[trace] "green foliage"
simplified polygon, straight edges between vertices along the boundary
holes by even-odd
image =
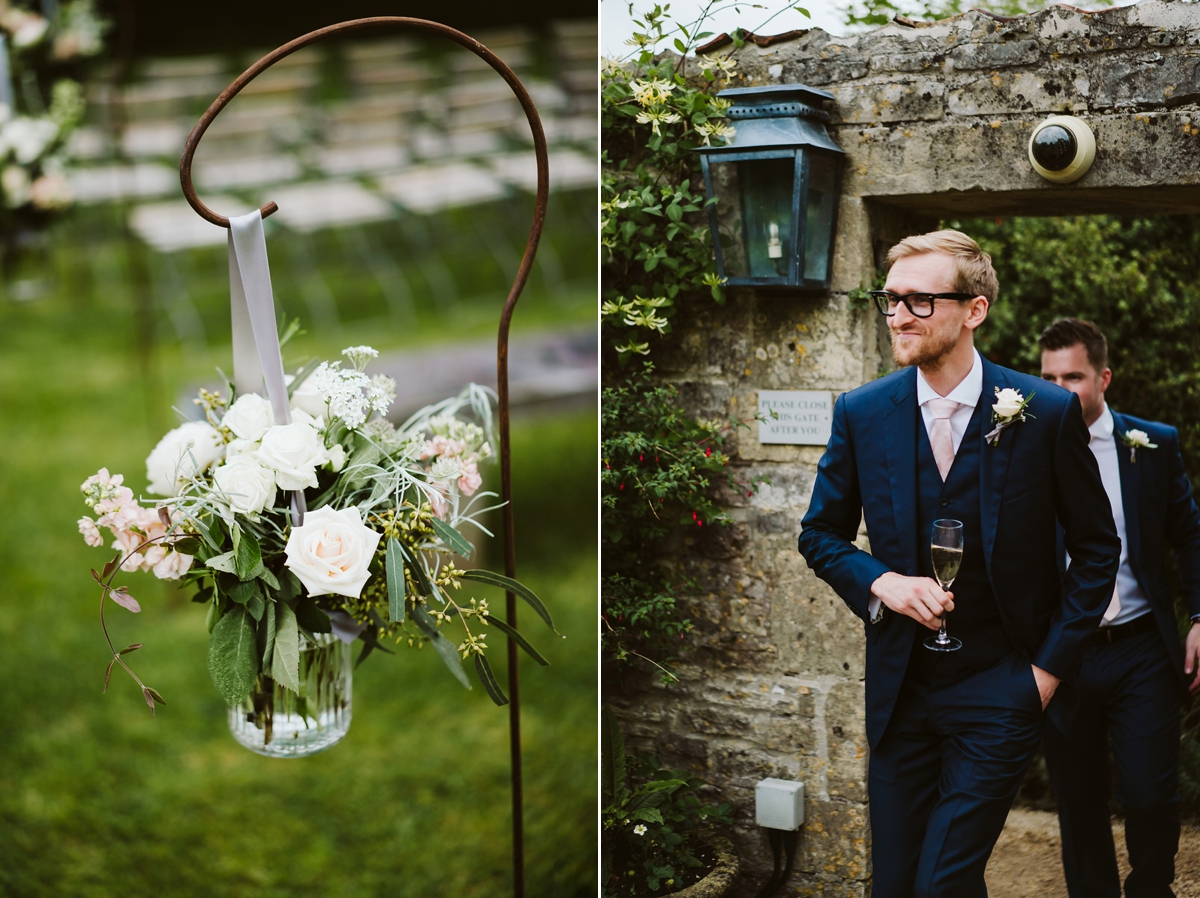
[[[619,661],[652,655],[656,664],[670,664],[674,646],[693,625],[675,612],[675,591],[681,586],[672,582],[660,563],[663,539],[679,528],[700,528],[728,523],[728,516],[712,494],[711,487],[719,482],[741,490],[727,468],[729,458],[719,450],[732,423],[692,421],[679,407],[676,387],[656,384],[652,379],[653,365],[646,361],[640,374],[602,392],[601,439],[602,610],[604,630],[602,638],[606,657]],[[667,680],[673,676],[661,667]]]
[[[639,23],[645,30],[634,36],[642,45],[634,61],[609,65],[603,73],[601,100],[602,162],[601,243],[604,254],[601,319],[606,339],[624,363],[633,354],[649,354],[649,336],[667,334],[676,299],[680,293],[704,291],[720,302],[724,296],[713,269],[698,148],[730,137],[735,131],[722,119],[731,102],[714,96],[735,70],[731,57],[697,57],[700,79],[684,78],[684,56],[656,55],[656,47],[666,39],[671,17],[657,5]],[[684,37],[673,39],[674,49],[685,55],[709,34],[678,28]]]
[[[982,9],[1000,16],[1016,16],[1042,9],[1043,4],[1033,0],[950,0],[918,0],[911,2],[888,0],[861,0],[843,9],[847,25],[884,26],[898,15],[917,20],[935,21],[958,15],[974,8]]]
[[[707,805],[697,793],[706,783],[701,779],[687,776],[686,771],[663,769],[655,756],[626,757],[623,737],[611,709],[605,705],[602,711],[602,859],[601,874],[604,898],[677,891],[696,882],[702,862],[696,855],[699,831],[709,823],[732,824],[730,804]]]
[[[601,244],[603,253],[601,318],[604,354],[624,366],[636,355],[649,356],[653,343],[670,333],[677,301],[690,296],[724,302],[722,283],[714,269],[698,148],[729,138],[735,131],[723,120],[730,103],[715,96],[736,70],[731,54],[688,57],[711,34],[701,29],[715,4],[708,5],[695,23],[677,25],[661,5],[644,14],[630,43],[638,48],[631,59],[604,67],[601,94],[602,160]],[[674,648],[693,626],[675,610],[676,589],[660,565],[663,539],[679,528],[721,525],[729,520],[709,492],[728,460],[720,451],[723,429],[690,420],[678,406],[677,390],[654,385],[648,361],[642,370],[605,388],[602,398],[602,524],[604,532],[602,591],[603,641],[605,659],[623,663],[637,656],[657,666],[667,682]],[[665,43],[680,55],[659,52]],[[740,32],[734,35],[735,47],[743,45]]]

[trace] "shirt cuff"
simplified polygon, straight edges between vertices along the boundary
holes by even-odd
[[[883,617],[883,609],[882,600],[877,597],[873,597],[869,600],[868,607],[871,624],[877,624],[881,622]],[[1199,614],[1193,620],[1200,618]]]

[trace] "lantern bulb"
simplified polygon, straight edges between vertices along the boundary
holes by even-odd
[[[774,222],[769,223],[769,232],[770,236],[768,246],[768,257],[772,259],[777,259],[782,258],[782,247],[779,238],[779,230],[778,225]]]

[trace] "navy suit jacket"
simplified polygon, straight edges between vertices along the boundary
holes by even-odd
[[[1015,388],[1030,398],[1026,419],[1004,430],[996,447],[983,442],[980,464],[981,514],[986,567],[1009,643],[1036,665],[1063,680],[1047,711],[1056,725],[1065,730],[1076,701],[1072,686],[1087,640],[1095,630],[1112,595],[1121,546],[1076,395],[1055,385],[984,361],[983,368],[984,437],[989,430],[995,389]],[[891,716],[920,625],[910,618],[887,611],[879,623],[871,624],[868,609],[871,584],[886,571],[919,576],[919,553],[928,553],[930,535],[918,532],[916,435],[921,419],[916,397],[916,369],[909,367],[841,395],[834,406],[831,436],[819,465],[813,496],[802,524],[798,547],[810,566],[865,623],[867,635],[866,684],[867,736],[872,748],[879,744]],[[1056,556],[1056,519],[1062,523],[1072,566],[1061,577]],[[860,521],[865,517],[870,553],[855,546]]]
[[[1164,549],[1167,544],[1174,549],[1178,572],[1189,616],[1200,615],[1200,516],[1183,463],[1177,428],[1146,420],[1112,411],[1129,561],[1133,573],[1150,606],[1170,659],[1183,687],[1191,680],[1183,672],[1183,653],[1173,601],[1164,566]],[[1140,448],[1134,453],[1120,438],[1131,429],[1144,431],[1157,448]],[[1059,567],[1064,568],[1062,531],[1059,527]]]

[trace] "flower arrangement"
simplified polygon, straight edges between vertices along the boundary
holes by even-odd
[[[396,382],[383,375],[368,376],[363,369],[377,351],[361,345],[344,350],[345,360],[309,365],[288,381],[291,423],[276,422],[271,403],[259,395],[201,391],[195,402],[205,418],[184,423],[161,438],[146,460],[149,491],[163,498],[140,502],[121,477],[103,469],[81,484],[85,501],[97,517],[81,517],[78,527],[88,545],[102,546],[109,530],[118,553],[93,576],[101,588],[101,625],[112,656],[105,674],[105,691],[115,664],[135,679],[152,711],[165,700],[132,670],[126,657],[143,644],[117,649],[103,620],[107,598],[133,613],[141,609],[127,587],[113,585],[117,573],[144,570],[197,588],[193,600],[206,606],[210,640],[208,664],[214,684],[227,703],[260,731],[260,745],[270,743],[273,721],[282,708],[308,728],[314,697],[338,687],[339,664],[304,650],[362,642],[359,663],[375,649],[432,644],[457,679],[471,688],[462,662],[472,658],[477,675],[496,705],[508,702],[486,658],[488,632],[497,628],[542,664],[548,663],[521,634],[490,614],[487,601],[456,597],[465,581],[499,586],[522,597],[553,630],[552,618],[538,596],[517,581],[486,571],[459,568],[456,560],[473,554],[466,527],[491,535],[479,521],[481,500],[497,495],[483,490],[479,465],[493,454],[491,392],[473,384],[457,396],[419,411],[397,428],[385,416],[395,396]],[[446,635],[452,628],[462,631],[453,641]]]
[[[82,119],[85,105],[82,86],[75,79],[58,76],[81,60],[98,55],[103,49],[103,37],[110,24],[97,14],[93,0],[74,0],[57,5],[48,16],[16,3],[0,0],[0,59],[3,63],[0,79],[0,199],[17,226],[35,224],[70,205],[74,198],[65,173],[69,160],[67,139]],[[37,81],[51,84],[48,104],[36,89],[30,87]],[[19,84],[24,111],[19,113],[15,87]]]

